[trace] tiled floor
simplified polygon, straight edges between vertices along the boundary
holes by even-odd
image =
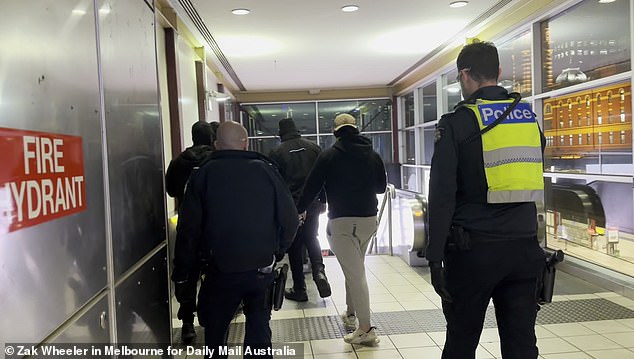
[[[313,283],[307,276],[310,301],[303,303],[286,300],[282,309],[272,314],[271,325],[275,342],[299,341],[304,345],[304,358],[417,358],[440,358],[445,336],[445,325],[440,308],[440,301],[429,282],[428,269],[410,267],[398,257],[382,256],[370,256],[366,258],[367,275],[371,299],[371,307],[381,340],[377,347],[350,346],[341,339],[345,331],[337,316],[345,310],[344,278],[335,257],[325,258],[326,269],[333,291],[332,297],[324,299],[319,298]],[[556,359],[596,358],[601,359],[634,359],[634,301],[602,289],[580,279],[558,271],[555,303],[541,309],[538,319],[537,333],[540,358]],[[493,315],[486,315],[492,319],[483,331],[476,358],[500,358],[499,341]],[[230,342],[240,342],[242,338],[244,317],[240,315],[235,319],[230,336]],[[583,311],[588,305],[600,306],[602,310]],[[180,326],[180,321],[174,320],[174,326]],[[587,316],[578,314],[587,312]],[[198,331],[202,336],[202,327]]]

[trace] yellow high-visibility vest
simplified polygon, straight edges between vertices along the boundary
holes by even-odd
[[[481,136],[482,140],[484,167],[488,187],[487,203],[539,202],[544,200],[543,164],[540,129],[529,104],[521,101],[517,105],[503,121]],[[488,126],[499,117],[512,103],[514,99],[493,101],[478,99],[475,104],[467,104],[463,105],[472,111],[477,119],[481,130]]]

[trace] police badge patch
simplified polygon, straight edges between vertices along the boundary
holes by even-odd
[[[444,128],[437,125],[435,127],[434,143],[437,143],[442,137],[444,130]]]

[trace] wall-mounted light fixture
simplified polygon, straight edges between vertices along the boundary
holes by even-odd
[[[230,99],[230,96],[226,94],[215,90],[210,90],[212,91],[207,91],[207,97],[213,99],[218,102],[222,102],[227,100]]]
[[[212,91],[206,91],[207,107],[208,110],[211,111],[213,107],[213,102],[222,102],[226,101],[230,99],[230,96],[224,93],[214,90],[210,90]]]

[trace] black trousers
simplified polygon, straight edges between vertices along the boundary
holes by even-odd
[[[198,281],[191,280],[183,284],[184,288],[179,294],[181,294],[176,298],[179,303],[179,308],[177,314],[177,318],[183,321],[183,323],[193,323],[194,318],[194,314],[196,310],[196,301],[197,293]],[[190,278],[200,278],[200,271],[197,267],[190,276]]]
[[[486,309],[491,298],[493,299],[501,347],[502,359],[534,359],[538,357],[538,351],[534,327],[538,308],[536,298],[537,284],[544,266],[544,254],[536,239],[527,239],[492,242],[479,242],[474,238],[471,250],[447,253],[445,260],[448,290],[453,299],[453,303],[443,302],[443,310],[447,323],[446,341],[442,355],[442,359],[475,359],[475,353],[483,327]]]
[[[199,321],[205,329],[205,345],[214,351],[213,358],[227,358],[227,355],[219,355],[218,348],[227,345],[228,328],[241,301],[244,305],[243,310],[246,318],[245,328],[244,347],[249,346],[253,348],[266,348],[271,346],[271,330],[269,324],[271,313],[271,307],[270,302],[265,304],[267,292],[270,288],[274,278],[274,273],[262,274],[254,270],[240,273],[222,273],[218,272],[208,273],[203,281],[199,295],[199,302],[198,307]],[[258,356],[258,358],[272,358],[265,356]],[[239,343],[229,343],[235,345]]]
[[[305,289],[306,287],[303,269],[303,259],[302,254],[304,246],[306,248],[312,265],[313,273],[324,269],[320,245],[317,238],[319,216],[320,212],[316,206],[312,206],[307,212],[307,216],[303,225],[299,227],[294,240],[288,252],[290,268],[293,280],[293,287],[297,289]]]

